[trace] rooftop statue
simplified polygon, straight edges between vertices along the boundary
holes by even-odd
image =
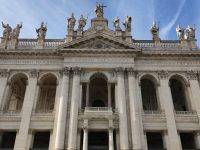
[[[22,23],[18,24],[17,25],[13,30],[11,34],[11,38],[14,39],[18,39],[20,32],[21,27],[22,29]]]
[[[186,39],[190,40],[194,40],[195,38],[195,34],[196,28],[195,27],[193,28],[189,26],[186,28],[186,34],[185,32],[186,36],[185,34],[186,38]]]
[[[86,25],[87,19],[82,16],[84,15],[81,15],[81,17],[78,22],[79,22],[78,29],[83,31],[83,30]]]
[[[127,16],[124,23],[122,24],[125,26],[125,30],[129,32],[131,32],[131,26],[132,18],[129,16]]]
[[[184,40],[184,38],[185,30],[178,25],[176,28],[177,35],[180,41]]]
[[[74,13],[72,13],[70,18],[66,19],[68,20],[68,29],[74,29],[76,21],[75,16],[74,18]]]
[[[104,14],[104,7],[107,7],[103,5],[101,5],[97,3],[95,10],[96,16],[99,17],[103,18]]]
[[[7,24],[5,25],[2,21],[2,27],[4,28],[3,35],[4,40],[5,39],[9,39],[11,35],[12,29],[9,24]]]
[[[116,31],[117,30],[121,30],[120,25],[120,19],[117,17],[115,20],[114,18],[113,25]]]
[[[154,20],[153,24],[150,29],[152,36],[153,41],[160,41],[159,34],[159,25],[158,27],[156,23]]]
[[[44,26],[44,22],[42,22],[40,28],[36,29],[38,39],[45,39],[47,30],[47,26],[48,25]]]

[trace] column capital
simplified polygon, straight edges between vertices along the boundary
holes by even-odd
[[[6,69],[0,69],[0,77],[4,78],[8,77],[9,73],[10,72]]]
[[[32,78],[37,78],[38,76],[38,71],[35,69],[33,69],[29,71],[29,77]]]
[[[167,79],[169,76],[169,72],[164,70],[160,70],[162,71],[157,71],[157,72],[159,79]]]
[[[199,72],[192,70],[186,72],[187,78],[189,80],[197,80],[197,76],[198,74],[197,73]]]
[[[121,67],[118,67],[114,69],[115,72],[117,76],[120,76],[124,74],[125,68]]]
[[[135,68],[131,67],[130,68],[126,68],[127,72],[129,76],[136,76],[137,75],[137,71],[133,69]]]
[[[64,69],[63,67],[61,71],[62,75],[69,76],[70,70],[70,68],[66,67],[64,67]]]
[[[74,75],[80,75],[81,73],[81,68],[79,67],[73,67],[72,70]]]

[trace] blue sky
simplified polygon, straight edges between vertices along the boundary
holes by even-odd
[[[196,35],[200,42],[200,9],[197,8],[200,6],[200,0],[0,0],[0,20],[10,24],[13,28],[17,23],[23,22],[23,27],[20,36],[22,38],[36,38],[36,34],[35,29],[40,25],[41,21],[47,22],[48,28],[47,34],[47,38],[64,38],[66,35],[66,20],[73,11],[77,19],[77,21],[81,14],[88,16],[89,20],[86,29],[90,24],[90,19],[95,16],[94,11],[95,6],[97,2],[102,3],[107,6],[105,9],[105,17],[109,19],[109,25],[112,29],[112,20],[117,16],[121,19],[121,23],[127,15],[132,16],[133,20],[132,27],[132,34],[134,39],[151,39],[151,35],[149,29],[154,19],[159,22],[160,30],[160,35],[161,39],[165,40],[170,39],[177,39],[175,29],[175,27],[179,24],[184,27],[196,25],[197,30]],[[0,32],[2,35],[2,28],[0,28]]]

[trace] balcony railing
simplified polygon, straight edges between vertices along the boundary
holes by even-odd
[[[163,114],[165,112],[158,110],[145,110],[143,111],[145,115],[146,113],[147,115],[149,114],[153,115],[156,114]]]
[[[41,114],[50,114],[54,112],[54,110],[47,110],[49,109],[39,110],[40,109],[36,110],[35,109],[34,113]]]
[[[85,111],[93,111],[98,112],[96,111],[101,112],[106,112],[104,111],[108,112],[106,111],[112,111],[112,108],[110,107],[85,107]]]
[[[21,110],[0,110],[0,114],[3,115],[19,115],[21,112]]]
[[[178,115],[197,115],[197,112],[195,111],[175,111],[175,114]]]

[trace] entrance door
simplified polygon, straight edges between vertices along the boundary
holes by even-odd
[[[88,150],[106,150],[110,149],[108,147],[108,133],[105,131],[91,131],[89,132],[88,143]]]

